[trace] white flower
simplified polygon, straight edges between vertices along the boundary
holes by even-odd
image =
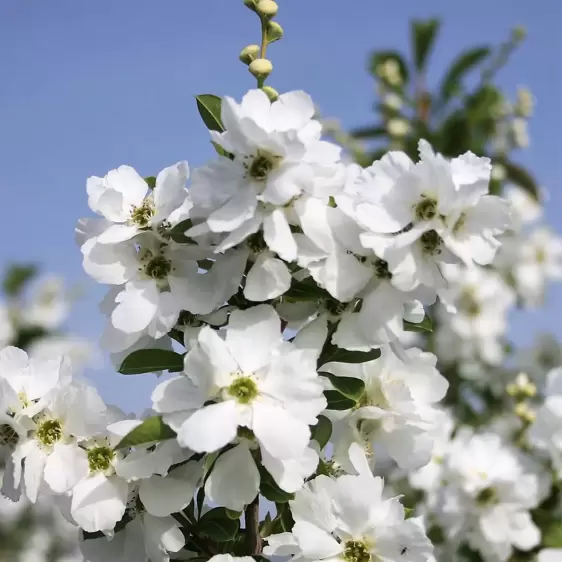
[[[538,554],[537,562],[557,562],[562,559],[562,549],[548,548],[546,549],[542,549]]]
[[[419,518],[404,519],[404,510],[398,498],[383,499],[383,480],[364,475],[356,476],[347,475],[334,480],[321,476],[307,484],[290,503],[295,524],[291,532],[267,537],[269,545],[264,550],[265,555],[280,556],[293,555],[294,559],[319,561],[324,560],[343,562],[368,562],[373,559],[394,562],[409,560],[416,562],[426,562],[432,554],[433,546],[426,536]]]
[[[198,452],[214,452],[236,439],[238,428],[246,428],[252,431],[261,449],[277,459],[286,460],[298,458],[304,453],[310,438],[309,425],[315,425],[317,416],[326,405],[315,368],[316,354],[298,348],[282,339],[279,318],[271,306],[261,305],[243,311],[236,311],[231,314],[224,341],[211,327],[204,327],[199,333],[197,346],[189,351],[185,358],[185,374],[168,380],[157,387],[153,394],[154,410],[163,413],[164,421],[177,431],[179,444]],[[214,400],[213,404],[202,406],[208,400]]]
[[[480,158],[469,152],[449,162],[439,154],[435,154],[427,142],[421,140],[419,146],[421,160],[416,165],[402,152],[391,152],[355,178],[347,185],[344,193],[336,197],[337,205],[367,231],[360,236],[362,245],[373,250],[376,255],[387,262],[393,284],[402,291],[411,291],[421,284],[429,288],[438,289],[445,286],[439,267],[440,263],[455,263],[461,260],[468,264],[475,262],[483,264],[490,263],[500,243],[494,238],[509,226],[508,209],[502,199],[487,195],[491,167],[488,159]]]
[[[499,436],[491,433],[476,435],[467,430],[460,430],[451,444],[446,461],[444,479],[448,483],[439,490],[442,498],[438,516],[450,540],[460,540],[465,537],[471,546],[488,558],[506,561],[511,554],[513,547],[527,551],[540,544],[540,531],[532,521],[529,510],[537,506],[551,488],[549,479],[532,460],[522,456],[519,452],[503,444]]]
[[[65,287],[63,280],[57,277],[49,277],[42,280],[39,286],[35,287],[31,297],[30,302],[26,304],[21,312],[21,319],[23,323],[33,326],[39,326],[49,330],[58,328],[68,315],[69,311],[70,300],[68,296],[68,288]]]
[[[356,365],[335,363],[324,365],[322,369],[337,376],[357,378],[365,382],[365,391],[359,399],[355,409],[340,413],[328,412],[334,420],[333,438],[334,446],[334,460],[349,472],[349,445],[355,441],[372,454],[376,463],[377,452],[382,451],[394,459],[401,468],[410,469],[418,468],[428,463],[431,457],[433,446],[433,425],[435,416],[432,404],[442,399],[447,391],[448,383],[435,368],[436,357],[414,348],[406,351],[406,363],[402,362],[387,348],[383,348],[382,356],[377,360]]]
[[[548,373],[546,378],[545,397],[544,404],[536,411],[536,420],[530,428],[528,432],[528,437],[534,445],[549,452],[551,458],[555,469],[562,476],[562,368],[557,368],[552,370]]]
[[[171,553],[179,552],[185,546],[185,538],[178,523],[171,516],[161,517],[156,517],[150,514],[139,505],[138,492],[131,492],[125,512],[126,525],[109,540],[105,537],[82,540],[79,546],[85,562],[105,562],[109,560],[117,562],[139,562],[143,561],[158,562],[169,562]]]
[[[213,140],[234,156],[233,160],[223,157],[196,172],[190,193],[194,204],[193,216],[202,218],[206,221],[187,232],[188,237],[209,231],[228,234],[216,251],[220,252],[239,244],[262,228],[265,245],[285,261],[295,261],[298,250],[289,225],[301,223],[309,199],[320,198],[325,204],[340,186],[341,169],[338,165],[340,148],[321,140],[321,124],[313,119],[314,107],[309,96],[303,92],[290,92],[282,95],[273,104],[261,90],[252,90],[246,94],[240,105],[227,96],[222,103],[222,119],[226,130],[222,133],[212,132]]]
[[[533,223],[543,216],[543,209],[539,202],[533,197],[528,194],[525,190],[515,186],[512,186],[506,190],[505,195],[511,206],[514,224],[513,226],[515,230],[518,230],[526,224]]]
[[[103,230],[98,237],[99,243],[112,244],[129,240],[145,229],[158,226],[165,220],[169,221],[171,213],[180,208],[185,201],[187,193],[185,187],[189,173],[187,162],[180,162],[161,171],[157,176],[155,188],[151,191],[145,180],[131,167],[125,166],[110,171],[104,178],[94,177],[89,178],[87,183],[88,201],[91,209],[106,219]]]

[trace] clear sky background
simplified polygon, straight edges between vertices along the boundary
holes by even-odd
[[[74,332],[97,340],[104,322],[96,307],[106,290],[83,274],[79,249],[75,246],[73,231],[77,218],[90,215],[84,184],[88,175],[102,175],[121,164],[133,165],[142,175],[154,175],[164,167],[186,158],[192,167],[201,165],[214,154],[192,96],[203,92],[239,97],[256,83],[237,58],[241,48],[260,39],[257,19],[237,0],[0,0],[0,160],[1,228],[0,266],[19,260],[40,262],[44,270],[62,274],[71,285],[79,284],[85,292],[69,324]],[[562,3],[557,0],[424,0],[281,0],[278,20],[285,29],[285,39],[269,48],[275,70],[269,82],[281,92],[300,88],[310,92],[325,116],[339,117],[346,128],[369,123],[375,94],[373,82],[364,69],[369,50],[380,48],[407,48],[409,18],[439,16],[444,20],[441,35],[431,60],[429,83],[434,83],[453,56],[464,47],[502,41],[514,25],[525,25],[529,38],[499,77],[500,85],[513,94],[518,84],[530,86],[539,103],[530,127],[531,147],[517,156],[552,194],[546,213],[547,220],[562,232],[562,157],[559,140],[562,129],[562,42],[560,29]],[[125,377],[115,373],[107,361],[104,368],[88,373],[97,383],[104,397],[130,410],[148,405],[154,376]],[[529,344],[538,331],[552,331],[562,340],[562,288],[552,290],[545,311],[514,316],[512,340]]]

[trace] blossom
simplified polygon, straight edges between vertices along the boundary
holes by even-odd
[[[425,534],[420,518],[404,519],[404,510],[397,497],[383,500],[383,482],[381,478],[363,475],[357,476],[346,475],[333,480],[321,475],[305,485],[290,504],[295,524],[292,531],[268,537],[268,545],[264,550],[265,555],[293,555],[295,559],[314,560],[336,560],[344,562],[367,562],[373,558],[394,562],[405,560],[424,562],[431,556],[433,548]]]
[[[156,178],[155,187],[151,191],[145,180],[130,166],[123,166],[109,172],[104,178],[94,177],[89,178],[87,183],[88,201],[90,208],[105,219],[98,241],[105,244],[114,244],[129,240],[143,230],[161,225],[163,221],[170,222],[169,218],[171,214],[182,206],[185,201],[187,193],[185,187],[189,173],[187,162],[180,162],[161,171]]]
[[[434,418],[433,404],[444,397],[448,383],[435,368],[436,359],[433,355],[414,348],[406,352],[406,363],[397,358],[389,348],[384,348],[381,357],[377,360],[356,365],[331,363],[321,368],[339,377],[353,377],[364,381],[365,388],[354,409],[339,413],[329,412],[334,421],[334,460],[347,471],[350,463],[348,455],[350,443],[357,442],[376,459],[379,449],[387,453],[401,468],[410,469],[419,468],[429,462],[433,446],[433,435],[432,426]]]
[[[326,203],[338,188],[341,169],[338,165],[340,148],[321,140],[321,124],[313,119],[314,109],[311,99],[303,92],[290,92],[282,95],[272,104],[262,90],[252,90],[246,94],[240,105],[227,96],[222,103],[222,119],[225,129],[223,133],[211,132],[214,141],[234,158],[223,157],[195,172],[190,193],[194,204],[193,215],[204,221],[187,232],[190,237],[207,231],[228,234],[217,248],[216,252],[222,252],[242,242],[262,229],[264,244],[286,262],[294,261],[297,256],[297,249],[290,225],[303,223],[308,201],[318,198]]]

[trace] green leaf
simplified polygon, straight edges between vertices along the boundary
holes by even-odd
[[[447,101],[456,94],[460,92],[460,83],[464,76],[466,74],[477,66],[481,62],[488,57],[491,51],[489,47],[476,47],[462,52],[454,61],[445,75],[441,84],[440,92],[443,100]]]
[[[196,527],[197,532],[210,538],[218,542],[226,542],[233,539],[239,531],[240,525],[238,520],[231,519],[226,512],[226,508],[222,507],[218,507],[210,510],[203,515],[199,521]]]
[[[443,155],[452,157],[461,153],[465,152],[471,148],[472,134],[469,119],[464,111],[456,111],[447,117],[447,118],[442,124],[437,137],[436,149],[440,151]]]
[[[323,392],[327,400],[327,410],[345,410],[353,408],[356,404],[356,401],[345,396],[336,390],[327,390]]]
[[[435,41],[440,25],[439,19],[431,19],[426,21],[418,20],[413,20],[411,27],[411,32],[413,53],[415,68],[419,71],[423,71],[426,65],[428,57]]]
[[[213,141],[211,141],[211,143],[215,149],[215,150],[219,155],[230,159],[230,160],[234,160],[234,155],[226,151],[222,146],[217,143]]]
[[[419,323],[414,323],[406,321],[403,322],[403,326],[405,331],[416,332],[432,332],[433,330],[432,322],[430,317],[426,315],[423,320]]]
[[[228,518],[234,520],[238,520],[242,516],[242,512],[240,511],[236,511],[225,508],[225,511]]]
[[[195,244],[195,241],[185,235],[186,231],[193,226],[191,219],[185,219],[174,226],[168,233],[170,237],[174,242],[179,243],[188,243]]]
[[[371,54],[368,63],[368,69],[370,73],[374,78],[378,78],[378,74],[377,70],[380,65],[390,59],[395,61],[398,65],[404,83],[408,82],[409,74],[407,64],[402,56],[398,51],[390,50],[384,50],[382,51],[377,51]]]
[[[543,537],[543,546],[550,548],[562,548],[562,521],[557,520],[551,522],[547,527],[544,532]]]
[[[220,97],[210,94],[204,94],[196,96],[196,100],[198,109],[203,121],[209,130],[221,132],[225,130],[221,120],[221,109],[222,101]]]
[[[331,436],[332,430],[332,424],[330,420],[326,417],[319,414],[317,424],[311,427],[311,439],[315,440],[319,445],[321,450],[325,447],[329,440]]]
[[[339,377],[327,372],[320,372],[319,374],[328,378],[336,390],[346,397],[356,402],[363,394],[365,390],[365,385],[363,380],[352,377]]]
[[[506,180],[520,187],[536,200],[540,202],[540,196],[539,189],[533,177],[528,171],[516,164],[506,159],[501,159],[497,162],[505,167],[506,173]]]
[[[387,131],[386,127],[378,126],[369,126],[355,129],[350,132],[351,136],[357,139],[365,139],[374,138],[387,135]]]
[[[183,356],[171,350],[159,349],[141,349],[133,352],[125,358],[120,367],[118,372],[122,374],[129,375],[148,373],[166,370],[173,372],[178,372],[183,370]]]
[[[3,282],[3,290],[6,295],[12,297],[18,296],[24,289],[27,283],[35,277],[37,273],[37,268],[33,265],[14,265],[10,267],[5,275]]]
[[[122,439],[114,449],[125,448],[147,443],[157,442],[169,439],[175,438],[176,434],[172,429],[163,422],[161,416],[153,416],[145,420]]]
[[[319,357],[317,366],[319,367],[330,362],[355,363],[362,363],[376,359],[381,355],[380,349],[374,349],[367,352],[351,351],[338,347],[330,343],[329,338],[325,344]]]
[[[285,503],[292,500],[294,498],[294,494],[287,493],[278,486],[268,471],[262,466],[258,467],[260,474],[260,493],[267,499],[276,503]]]
[[[156,185],[156,177],[154,176],[147,176],[149,177],[145,177],[144,179],[150,189],[154,189]]]

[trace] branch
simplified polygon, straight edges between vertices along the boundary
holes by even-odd
[[[245,508],[245,518],[246,540],[248,551],[248,555],[259,555],[262,551],[262,542],[259,529],[259,493],[254,500]]]

